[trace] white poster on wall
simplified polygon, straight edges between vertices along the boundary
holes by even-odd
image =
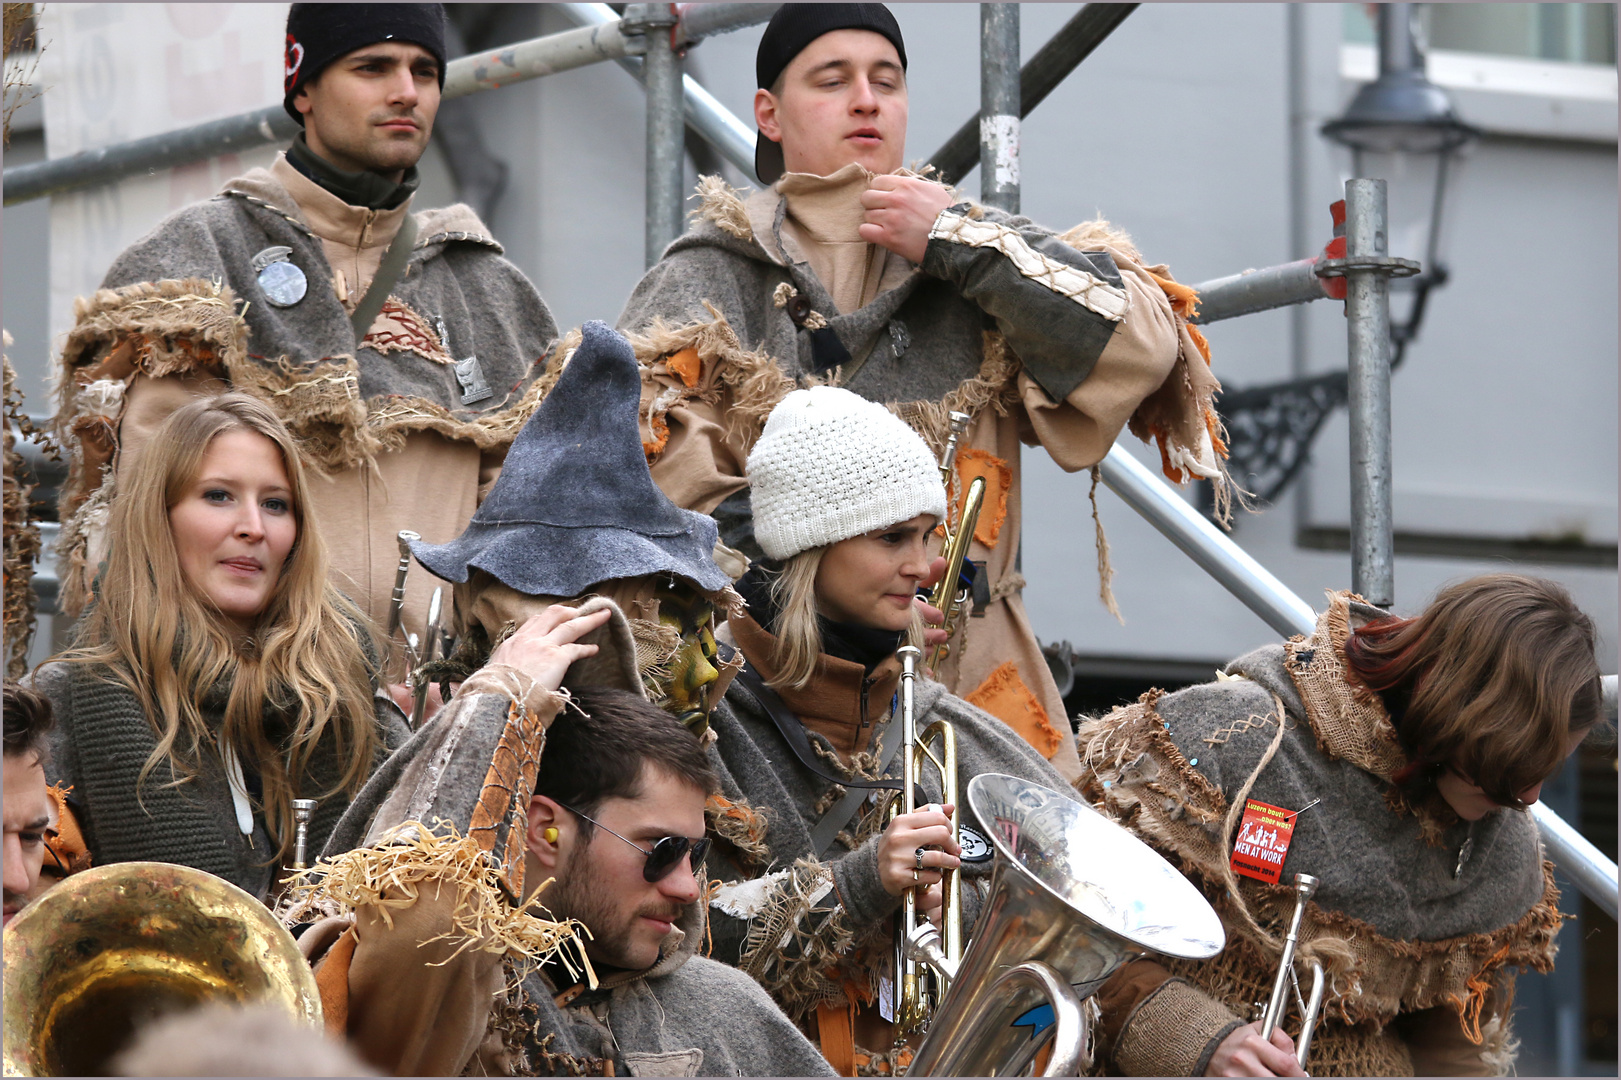
[[[42,7],[40,83],[43,87],[47,155],[54,159],[262,108],[281,100],[287,3],[52,4]],[[271,162],[279,146],[269,145],[246,152],[232,153],[53,198],[51,209],[50,329],[54,348],[72,324],[74,299],[95,291],[116,255],[173,211],[212,196],[230,177]]]

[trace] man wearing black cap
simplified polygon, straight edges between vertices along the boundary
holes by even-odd
[[[173,214],[116,259],[98,294],[83,301],[65,347],[61,424],[76,453],[64,498],[64,605],[73,611],[83,604],[108,541],[99,531],[118,480],[157,425],[189,397],[229,385],[265,397],[286,421],[322,478],[310,489],[333,557],[335,583],[380,622],[386,620],[397,558],[395,535],[406,528],[433,542],[447,541],[465,527],[511,440],[534,405],[531,383],[558,332],[547,306],[466,205],[413,214],[410,201],[420,182],[416,165],[430,138],[445,74],[444,11],[440,4],[314,4],[290,5],[285,43],[285,108],[305,129],[273,164],[228,181],[216,197]],[[404,624],[421,627],[431,585],[419,574],[407,586]]]
[[[745,198],[713,177],[701,181],[698,219],[637,286],[619,320],[644,361],[644,433],[656,479],[679,504],[747,523],[743,461],[772,406],[798,384],[828,377],[869,399],[892,404],[937,450],[944,447],[949,410],[972,413],[953,495],[983,475],[989,490],[969,556],[982,564],[977,605],[938,676],[952,691],[1005,720],[1072,780],[1081,770],[1062,701],[1021,604],[1019,444],[1039,442],[1066,471],[1091,468],[1105,455],[1123,426],[1160,439],[1167,474],[1225,480],[1211,397],[1217,387],[1196,332],[1184,324],[1192,292],[1172,282],[1163,266],[1147,267],[1126,236],[1098,220],[1059,236],[1025,219],[980,206],[902,165],[908,114],[906,47],[894,16],[880,4],[786,4],[771,18],[757,53],[757,170],[768,187]],[[748,549],[747,533],[727,532],[728,543]]]

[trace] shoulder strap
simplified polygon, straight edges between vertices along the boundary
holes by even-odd
[[[779,696],[752,667],[745,663],[735,678],[755,699],[769,716],[800,763],[813,774],[847,788],[901,790],[904,784],[902,780],[858,780],[831,775],[818,766],[803,726]]]
[[[811,830],[812,851],[820,858],[825,858],[837,838],[839,832],[851,822],[867,797],[867,789],[853,788],[828,810]],[[892,719],[885,727],[880,737],[879,755],[882,771],[887,771],[901,747],[902,735],[901,724]],[[903,786],[903,781],[895,781],[897,787]]]
[[[393,239],[381,260],[376,274],[351,316],[357,347],[366,335],[403,271],[418,234],[418,227],[414,216],[408,209]]]

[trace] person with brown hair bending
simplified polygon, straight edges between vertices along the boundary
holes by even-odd
[[[378,661],[366,618],[330,584],[326,549],[312,521],[304,469],[288,430],[268,407],[242,393],[229,393],[192,401],[170,414],[121,486],[107,525],[112,544],[95,582],[95,601],[81,619],[73,648],[36,672],[32,684],[50,699],[57,719],[46,770],[51,781],[72,789],[66,801],[96,864],[152,860],[186,865],[218,875],[263,900],[294,849],[294,799],[318,799],[308,831],[309,851],[316,852],[347,805],[391,747],[409,737],[404,718],[389,700],[376,698]]]
[[[1304,1065],[1312,1075],[1503,1075],[1516,1053],[1509,1026],[1515,968],[1551,969],[1561,917],[1551,868],[1541,857],[1537,827],[1525,809],[1603,716],[1594,626],[1559,584],[1498,573],[1447,586],[1416,618],[1401,618],[1336,592],[1313,634],[1256,650],[1229,664],[1216,681],[1165,695],[1158,691],[1081,726],[1081,757],[1096,772],[1083,783],[1083,794],[1183,868],[1215,905],[1229,933],[1225,952],[1204,963],[1140,960],[1123,967],[1101,992],[1100,1050],[1113,1071],[1131,1075],[1306,1075],[1282,1026],[1264,1040],[1253,1007],[1269,1000],[1288,936],[1298,937],[1293,964],[1305,997],[1314,963],[1325,971],[1323,1005]],[[1293,936],[1297,873],[1319,879]]]

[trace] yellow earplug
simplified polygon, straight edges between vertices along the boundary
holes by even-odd
[[[546,842],[554,844],[557,842],[559,835],[558,830],[554,827],[549,827],[544,830],[543,835]]]

